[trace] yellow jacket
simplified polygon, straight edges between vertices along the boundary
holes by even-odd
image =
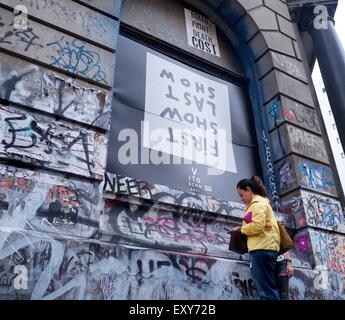
[[[280,246],[280,235],[279,230],[275,216],[268,199],[258,195],[254,195],[250,204],[247,206],[243,222],[240,232],[248,236],[247,244],[249,252],[255,250],[273,250],[279,252]]]

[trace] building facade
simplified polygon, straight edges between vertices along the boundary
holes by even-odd
[[[344,299],[345,246],[343,210],[331,159],[309,70],[310,49],[306,33],[300,27],[300,7],[282,0],[144,0],[103,0],[21,1],[19,8],[10,0],[2,0],[0,6],[1,107],[0,256],[0,298],[8,299],[256,299],[256,289],[249,269],[248,256],[228,251],[228,229],[241,223],[244,208],[237,198],[235,187],[238,180],[258,173],[263,177],[276,211],[281,213],[294,231],[294,248],[291,253],[295,272],[290,284],[291,299]]]

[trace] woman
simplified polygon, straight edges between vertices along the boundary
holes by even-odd
[[[229,232],[240,230],[242,234],[248,235],[247,245],[250,256],[250,261],[251,271],[261,299],[266,300],[279,300],[279,295],[275,280],[275,272],[276,262],[280,246],[280,237],[278,225],[273,211],[270,205],[264,185],[260,178],[255,176],[250,179],[244,179],[239,181],[237,185],[237,191],[241,199],[247,206],[242,226],[233,228]]]

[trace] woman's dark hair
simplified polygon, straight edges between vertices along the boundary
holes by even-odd
[[[259,195],[263,197],[267,197],[267,193],[264,185],[260,177],[256,176],[254,176],[250,179],[244,179],[240,180],[237,184],[237,188],[242,190],[246,190],[248,187],[254,192],[252,193]]]

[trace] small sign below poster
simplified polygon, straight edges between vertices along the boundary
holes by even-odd
[[[220,53],[218,43],[215,24],[211,20],[200,14],[192,11],[185,8],[186,27],[187,31],[188,44],[193,47],[213,55],[220,57]]]

